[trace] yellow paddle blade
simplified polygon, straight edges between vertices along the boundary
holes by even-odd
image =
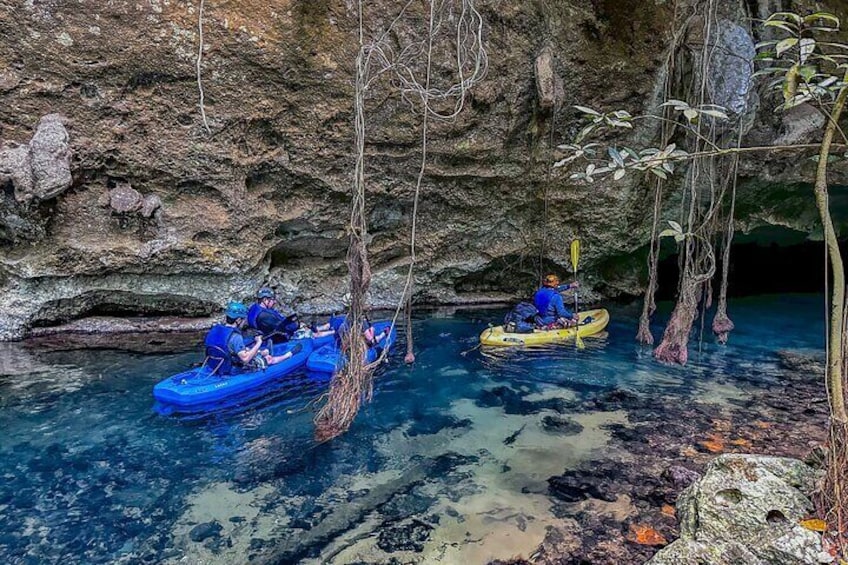
[[[578,266],[580,251],[580,244],[579,240],[575,239],[571,244],[571,250],[570,248],[571,256],[571,261],[575,274]]]
[[[585,348],[585,345],[582,338],[578,333],[576,336],[576,344],[577,348],[581,350]]]

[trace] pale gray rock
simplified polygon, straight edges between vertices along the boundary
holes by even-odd
[[[0,150],[0,183],[12,182],[17,199],[22,199],[17,195],[24,195],[33,193],[34,184],[31,159],[29,145],[18,145]]]
[[[161,207],[162,203],[160,198],[156,195],[152,194],[148,194],[142,200],[140,212],[144,218],[151,218]]]
[[[750,31],[728,20],[721,20],[715,48],[712,52],[710,63],[708,86],[710,97],[714,104],[720,105],[737,114],[743,113],[747,110],[752,82],[753,66],[753,59],[756,54],[754,43]]]
[[[71,186],[72,180],[70,165],[71,154],[68,134],[58,114],[49,114],[42,118],[30,143],[0,150],[0,182],[13,182],[15,198],[18,202],[26,203],[34,200],[39,201],[54,198]]]
[[[115,213],[124,214],[135,212],[142,208],[143,199],[140,193],[134,189],[127,183],[121,183],[110,191],[110,206]]]
[[[34,191],[31,197],[40,200],[47,200],[56,197],[71,186],[72,180],[70,165],[71,153],[69,143],[69,135],[63,124],[62,117],[57,114],[49,114],[41,119],[35,134],[29,145],[30,149],[32,172],[34,183]]]
[[[680,521],[680,538],[656,554],[649,564],[654,565],[679,565],[705,563],[716,565],[743,563],[778,565],[818,564],[821,548],[821,535],[801,527],[799,523],[813,511],[811,502],[805,493],[812,491],[817,475],[815,470],[799,460],[784,458],[750,455],[729,454],[720,456],[709,465],[704,476],[682,492],[676,506]]]
[[[536,86],[539,106],[544,109],[551,109],[557,104],[561,89],[554,68],[554,59],[552,49],[547,45],[536,58],[535,65]]]

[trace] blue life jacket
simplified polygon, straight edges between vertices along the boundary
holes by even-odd
[[[249,308],[246,321],[250,328],[259,329],[257,326],[257,318],[259,314],[262,310],[267,310],[258,303],[254,303]]]
[[[263,307],[258,303],[254,303],[248,311],[247,320],[248,326],[265,334],[269,334],[273,332],[281,332],[290,337],[299,327],[299,322],[296,314],[286,317],[281,314],[278,310]],[[273,320],[272,324],[267,322],[269,318]],[[263,318],[265,322],[261,322]]]
[[[235,367],[241,365],[241,361],[236,354],[232,353],[229,348],[229,341],[234,332],[237,332],[236,328],[222,324],[215,324],[209,331],[206,336],[204,341],[206,353],[210,367],[213,369],[213,374],[224,375],[228,375],[233,373]]]
[[[549,314],[548,309],[554,297],[557,293],[555,289],[547,287],[542,287],[535,293],[533,301],[541,317],[547,317]]]

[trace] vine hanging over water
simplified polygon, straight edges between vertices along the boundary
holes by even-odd
[[[360,329],[366,323],[367,293],[371,278],[367,249],[367,237],[365,169],[366,103],[368,95],[379,85],[387,83],[391,91],[398,92],[414,113],[421,114],[421,159],[413,193],[408,266],[404,284],[391,324],[396,325],[402,309],[406,309],[407,335],[407,362],[414,361],[411,320],[416,244],[418,206],[426,163],[430,119],[451,120],[464,109],[467,91],[484,78],[488,65],[483,39],[483,19],[472,0],[432,0],[427,2],[426,29],[423,38],[394,48],[391,41],[405,17],[411,16],[412,1],[407,2],[390,24],[377,39],[366,43],[362,0],[357,3],[359,26],[359,49],[356,59],[356,74],[354,99],[356,160],[349,229],[350,242],[347,260],[350,276],[350,305],[347,325],[349,329],[342,338],[347,360],[345,366],[334,375],[326,401],[315,417],[316,436],[319,441],[325,441],[345,432],[353,421],[362,401],[371,398],[373,369],[389,355],[387,347],[374,363],[367,364],[364,355],[367,345]],[[431,69],[435,51],[443,54],[452,50],[452,77],[443,85],[434,85]]]

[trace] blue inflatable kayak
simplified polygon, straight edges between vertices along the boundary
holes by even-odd
[[[240,395],[290,373],[303,366],[313,350],[311,338],[274,345],[273,354],[278,356],[290,351],[298,342],[303,346],[301,351],[283,362],[272,365],[263,370],[248,371],[224,376],[212,374],[212,367],[205,366],[168,377],[154,386],[153,395],[160,402],[179,407],[189,407],[214,403],[230,397]]]
[[[333,373],[342,368],[346,362],[346,358],[341,352],[338,343],[327,344],[314,350],[307,360],[307,370],[319,373]],[[375,335],[382,332],[387,328],[391,328],[391,330],[386,338],[382,340],[377,346],[371,347],[366,351],[366,363],[370,363],[375,362],[382,350],[392,345],[396,338],[396,330],[392,326],[390,321],[374,322],[373,324]]]

